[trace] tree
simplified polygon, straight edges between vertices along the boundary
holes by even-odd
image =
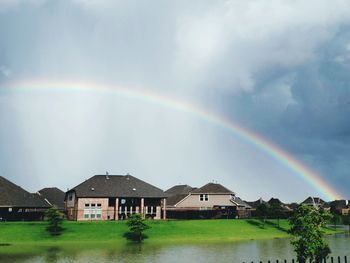
[[[341,221],[341,216],[337,213],[333,213],[332,216],[332,221],[334,228],[335,231],[337,229],[337,225],[339,225]]]
[[[306,205],[300,205],[296,210],[293,216],[289,220],[291,225],[291,229],[289,231],[294,237],[291,242],[294,247],[294,249],[297,254],[297,258],[299,263],[305,263],[307,259],[314,260],[319,263],[331,253],[328,243],[323,239],[323,231],[322,229],[329,217],[328,213],[324,211],[316,209]]]
[[[62,215],[57,209],[53,208],[49,208],[45,213],[48,223],[48,225],[46,228],[47,231],[52,235],[60,235],[63,229],[61,226],[63,219]]]
[[[349,228],[348,230],[350,234],[350,210],[347,215],[343,216],[342,220],[343,218],[343,222],[346,226],[347,224]]]
[[[271,204],[269,208],[270,213],[272,218],[277,218],[277,222],[279,228],[280,226],[280,218],[282,214],[283,210],[283,208],[280,203],[274,202],[276,203]]]
[[[263,228],[265,228],[265,224],[266,218],[268,214],[269,210],[268,205],[266,203],[262,203],[257,206],[256,211],[257,216],[261,219],[262,222],[263,220]]]
[[[144,238],[146,237],[143,232],[148,229],[150,228],[145,222],[145,221],[140,214],[131,214],[128,219],[127,224],[131,233],[131,235],[129,234],[126,235],[127,238],[132,240],[141,243]]]

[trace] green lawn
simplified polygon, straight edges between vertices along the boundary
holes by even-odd
[[[144,243],[189,243],[212,242],[228,242],[242,240],[261,239],[284,238],[289,236],[287,230],[289,227],[287,220],[280,220],[280,227],[277,227],[275,220],[268,221],[263,229],[260,220],[250,220],[188,220],[148,221],[151,228],[145,232],[149,237]],[[123,235],[128,230],[125,221],[76,222],[68,221],[64,221],[63,227],[65,229],[62,235],[54,237],[50,236],[45,230],[46,222],[4,222],[0,223],[0,245],[7,244],[22,244],[26,243],[47,244],[80,243],[106,243],[111,242],[115,244],[126,244],[127,242]],[[326,230],[327,233],[333,233],[333,230]]]

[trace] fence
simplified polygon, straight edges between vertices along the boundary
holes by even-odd
[[[342,257],[338,256],[339,257],[331,257],[323,259],[321,262],[316,262],[311,260],[311,259],[306,261],[306,263],[347,263],[347,256]],[[284,260],[275,260],[277,261],[268,260],[267,263],[298,263],[298,261],[294,259],[290,260],[292,261],[287,261],[286,259]],[[256,263],[253,261],[245,261],[247,262],[242,262],[245,263]],[[264,263],[263,261],[259,261],[258,263]],[[266,263],[266,261],[264,262]]]

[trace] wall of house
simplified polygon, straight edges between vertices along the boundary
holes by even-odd
[[[234,204],[230,201],[233,197],[229,194],[208,194],[208,201],[200,201],[200,195],[198,194],[191,194],[186,198],[179,202],[179,203],[175,206],[180,208],[183,207],[194,207],[198,208],[205,207],[211,207],[219,205],[222,206],[234,206]]]
[[[66,204],[67,208],[69,208],[74,207],[75,203],[75,192],[71,192],[67,194],[66,199]]]
[[[80,221],[85,220],[107,220],[108,218],[108,198],[78,198],[77,205],[77,216],[76,220]],[[86,204],[95,204],[97,207],[97,204],[101,204],[101,218],[97,218],[95,217],[94,219],[90,218],[86,219],[84,216],[85,203]]]

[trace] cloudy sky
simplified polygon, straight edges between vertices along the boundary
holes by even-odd
[[[36,81],[91,83],[134,89],[143,93],[151,93],[194,104],[223,116],[261,135],[280,147],[310,168],[345,197],[350,198],[350,120],[350,2],[341,0],[204,1],[22,0],[0,0],[0,174],[30,191],[36,191],[43,187],[57,186],[64,190],[71,188],[95,174],[131,174],[164,189],[180,183],[200,186],[215,180],[231,189],[244,199],[279,197],[282,201],[301,201],[309,195],[325,197],[323,193],[299,177],[285,166],[257,148],[215,125],[192,115],[170,109],[148,101],[124,97],[112,92],[49,88],[31,89],[15,84]]]

